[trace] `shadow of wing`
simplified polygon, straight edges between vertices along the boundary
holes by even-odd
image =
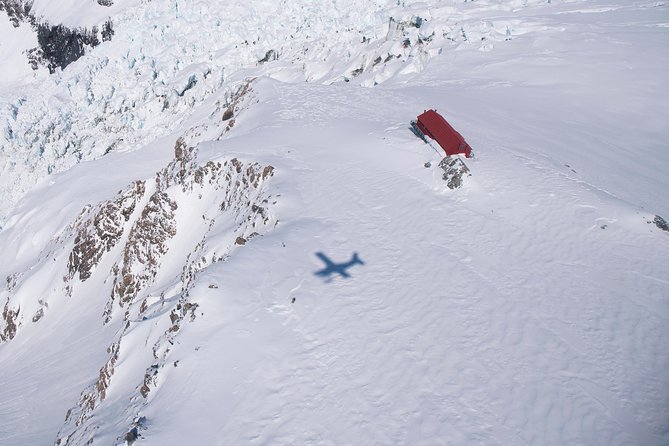
[[[324,262],[326,266],[325,270],[332,268],[336,267],[335,266],[334,262],[325,255],[324,253],[320,252],[316,252],[315,255]]]
[[[343,277],[345,278],[349,278],[351,277],[349,273],[347,272],[345,268],[337,268],[336,271],[339,274]]]

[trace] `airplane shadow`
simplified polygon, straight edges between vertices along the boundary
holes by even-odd
[[[328,283],[332,281],[338,275],[343,278],[352,278],[348,270],[355,265],[364,265],[364,262],[359,257],[357,252],[354,252],[350,260],[346,262],[337,263],[331,260],[328,256],[321,252],[316,252],[315,254],[325,265],[324,269],[314,272],[314,275],[321,277]]]

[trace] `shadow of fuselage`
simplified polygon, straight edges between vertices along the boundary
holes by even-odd
[[[321,252],[316,252],[315,255],[324,262],[325,266],[322,270],[317,271],[313,274],[324,279],[328,282],[332,281],[337,274],[343,278],[350,278],[351,276],[348,270],[355,265],[364,265],[364,263],[358,256],[357,252],[354,252],[350,261],[341,263],[334,263],[328,256]]]

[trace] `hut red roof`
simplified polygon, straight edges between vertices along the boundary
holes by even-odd
[[[461,135],[439,114],[434,110],[428,110],[418,116],[416,123],[417,127],[427,136],[435,140],[443,149],[447,155],[464,154],[467,158],[471,157],[471,148]]]

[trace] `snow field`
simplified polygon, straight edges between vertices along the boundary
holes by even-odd
[[[382,70],[330,85],[279,82],[299,77],[278,60],[242,99],[232,130],[223,133],[224,90],[199,99],[203,102],[170,126],[170,135],[139,150],[108,155],[47,179],[20,201],[0,233],[0,277],[15,274],[20,287],[0,289],[0,303],[20,304],[27,316],[14,339],[0,345],[0,444],[52,444],[58,434],[73,432],[71,444],[85,444],[94,432],[93,444],[122,444],[135,419],[142,416],[137,444],[501,444],[665,445],[669,440],[668,356],[662,341],[669,330],[669,237],[651,222],[656,213],[666,216],[666,127],[658,117],[666,110],[664,45],[666,7],[655,2],[554,2],[550,5],[477,1],[431,9],[462,14],[477,24],[484,13],[492,24],[474,28],[495,30],[494,52],[481,38],[455,42],[414,71],[416,57],[396,61],[413,73],[405,77],[396,65],[383,67],[392,73],[383,84],[364,89]],[[174,140],[181,135],[199,150],[198,164],[235,158],[276,167],[266,190],[272,197],[271,215],[279,224],[232,250],[234,224],[224,217],[206,234],[201,217],[215,210],[219,192],[204,191],[202,198],[174,190],[177,231],[154,279],[129,306],[132,316],[125,331],[120,307],[106,327],[101,318],[113,283],[109,270],[122,258],[120,246],[105,255],[90,282],[75,282],[72,299],[63,293],[68,248],[54,242],[86,205],[110,199],[136,179],[149,180],[174,157]],[[408,131],[408,121],[430,106],[439,109],[472,145],[478,158],[467,163],[472,172],[462,189],[450,191],[441,179],[437,155]],[[64,419],[85,391],[95,387],[101,367],[109,361],[108,347],[118,340],[121,350],[103,400],[78,427]],[[355,251],[366,264],[350,267],[351,278],[326,281],[313,274],[324,266],[314,253],[320,252],[343,264]],[[194,321],[184,317],[176,334],[170,334],[170,313],[181,297],[197,305]],[[313,75],[324,82],[339,71],[314,64]],[[196,267],[192,287],[182,294],[183,270]],[[41,299],[49,304],[40,322],[29,322]],[[146,372],[157,364],[146,398],[140,395]],[[179,78],[186,81],[201,68],[186,63]],[[503,43],[506,20],[516,20],[511,41]],[[225,79],[238,82],[255,72],[250,67]],[[195,14],[195,7],[183,7],[181,14]],[[206,260],[227,252],[220,262]],[[647,156],[629,154],[631,146]],[[149,309],[138,310],[145,298]]]
[[[291,204],[296,217],[204,275],[194,294],[208,320],[212,311],[225,320],[204,335],[192,324],[175,356],[185,358],[163,386],[157,404],[143,413],[154,423],[146,433],[147,442],[186,441],[195,434],[222,444],[233,442],[296,444],[457,444],[483,442],[495,444],[661,444],[666,405],[660,371],[667,366],[660,335],[668,327],[662,280],[667,259],[655,264],[667,243],[661,232],[653,231],[632,211],[621,209],[617,201],[588,190],[559,171],[549,171],[500,151],[471,164],[474,184],[454,193],[444,193],[421,162],[430,155],[426,147],[402,130],[382,131],[387,110],[351,105],[351,115],[367,113],[367,122],[339,121],[336,146],[317,112],[336,108],[326,87],[320,93],[310,86],[315,102],[303,88],[281,85],[268,94],[279,110],[261,110],[262,116],[279,116],[267,125],[273,141],[262,148],[272,156],[280,152],[299,168],[295,174],[284,173],[301,193],[300,202]],[[313,253],[321,250],[338,261],[345,261],[357,250],[366,265],[351,268],[353,278],[325,283],[312,274],[322,266]],[[187,414],[206,413],[218,422],[195,421],[197,428],[171,430],[185,404]],[[225,403],[200,396],[221,385]],[[257,128],[242,138],[252,147],[264,138]],[[288,119],[282,114],[297,109],[312,121]],[[265,268],[254,266],[261,257],[283,259]],[[518,184],[534,184],[533,190],[517,190]],[[384,169],[366,159],[383,159]],[[230,367],[238,373],[231,377],[224,371]],[[233,138],[224,145],[241,145]],[[189,370],[180,378],[181,364]]]

